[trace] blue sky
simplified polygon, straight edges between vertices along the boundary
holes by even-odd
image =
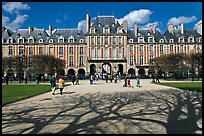
[[[84,29],[86,14],[89,13],[93,21],[98,15],[113,15],[121,22],[127,19],[129,28],[132,28],[135,21],[137,21],[139,28],[143,29],[147,28],[150,24],[155,23],[159,31],[163,34],[167,28],[167,24],[170,23],[174,24],[175,26],[180,23],[184,23],[184,28],[195,28],[196,30],[196,25],[198,22],[202,22],[202,2],[14,2],[10,3],[6,2],[2,2],[2,26],[5,26],[15,31],[16,29],[23,28],[27,28],[31,26],[38,28],[48,29],[48,25],[52,24],[53,29],[60,28],[79,28]]]

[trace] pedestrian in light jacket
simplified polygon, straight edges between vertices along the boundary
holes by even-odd
[[[65,83],[62,77],[60,75],[58,88],[60,89],[60,93],[62,96],[62,93],[64,86]]]

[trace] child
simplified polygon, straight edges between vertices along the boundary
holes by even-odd
[[[131,86],[130,79],[130,78],[127,79],[128,87],[132,87],[133,89],[133,86]]]

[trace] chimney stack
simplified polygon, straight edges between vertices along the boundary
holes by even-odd
[[[168,27],[169,34],[170,33],[172,33],[173,35],[174,25],[173,24],[169,24]]]
[[[183,24],[180,24],[178,27],[178,28],[180,31],[182,35],[184,33]]]
[[[136,38],[137,36],[137,22],[135,22],[134,27],[134,32]]]
[[[31,32],[35,29],[31,26],[29,26],[29,34],[31,34]]]
[[[149,26],[150,28],[150,30],[152,30],[154,34],[156,31],[156,26],[157,25],[153,24]]]
[[[52,25],[49,25],[49,36],[53,35],[52,34]]]
[[[88,33],[90,28],[90,15],[88,14],[86,14],[86,33]]]
[[[128,22],[127,21],[123,21],[123,28],[127,34],[128,25]]]

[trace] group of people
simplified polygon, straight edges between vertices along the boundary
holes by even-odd
[[[77,75],[78,76],[73,75],[71,80],[74,86],[75,85],[79,85],[79,76]]]
[[[126,75],[125,79],[124,82],[125,80],[123,87],[130,87],[135,88],[131,85],[131,81],[129,76],[127,75]],[[137,79],[137,83],[136,87],[143,87],[141,86],[141,82],[140,78],[141,78],[139,74],[138,75],[136,78]]]
[[[153,73],[151,74],[152,82],[153,83],[160,83],[159,78],[159,74],[155,74]]]
[[[62,96],[62,92],[65,85],[65,82],[63,78],[61,77],[63,76],[59,76],[58,87],[60,89],[60,93]],[[50,82],[52,90],[52,94],[54,95],[56,88],[56,80],[55,76],[51,76],[53,77],[50,79]]]

